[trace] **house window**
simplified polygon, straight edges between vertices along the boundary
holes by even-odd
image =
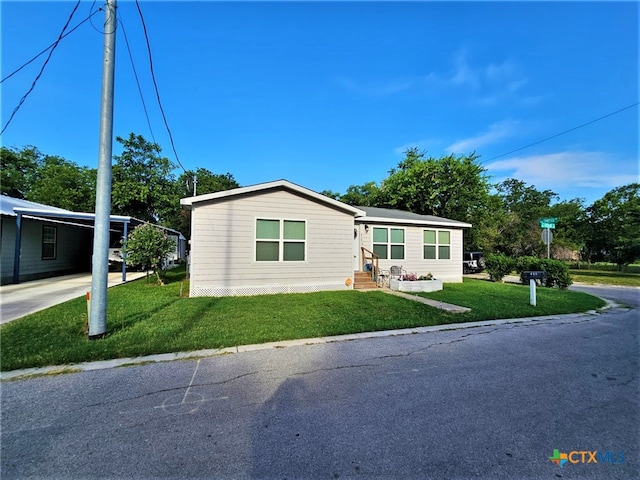
[[[451,232],[444,230],[423,230],[423,258],[429,260],[433,259],[448,260],[451,258]]]
[[[57,228],[49,226],[43,226],[42,235],[42,260],[56,260],[57,242]]]
[[[256,219],[256,261],[304,261],[306,248],[306,221],[270,219]]]
[[[373,227],[373,250],[374,254],[378,255],[380,259],[397,259],[401,260],[405,258],[405,229]]]

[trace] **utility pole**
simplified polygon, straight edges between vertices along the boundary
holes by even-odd
[[[196,195],[197,189],[197,176],[194,175],[193,180],[194,187],[193,192],[193,193],[194,198],[197,194]]]
[[[103,338],[107,329],[107,317],[108,257],[111,204],[112,158],[114,81],[115,65],[116,17],[117,0],[106,0],[105,9],[103,65],[98,164],[92,266],[91,305],[89,315],[89,339]]]

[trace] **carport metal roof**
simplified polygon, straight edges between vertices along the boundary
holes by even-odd
[[[95,218],[95,213],[77,212],[71,211],[64,209],[50,206],[2,195],[0,198],[0,214],[7,216],[12,216],[16,217],[16,229],[14,259],[13,278],[13,283],[19,283],[20,267],[20,257],[22,234],[22,217],[38,220],[47,220],[60,221],[67,224],[94,228]],[[128,216],[110,215],[110,222],[115,223],[122,224],[123,237],[127,237],[128,224],[141,224],[146,222]],[[122,279],[126,282],[126,263],[123,261],[122,274]]]

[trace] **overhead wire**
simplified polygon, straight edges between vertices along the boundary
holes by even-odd
[[[511,154],[539,144],[566,134],[589,125],[597,122],[604,119],[617,114],[634,107],[640,104],[640,102],[636,102],[613,112],[607,114],[595,119],[582,124],[557,134],[553,135],[519,148],[510,151],[490,158],[484,162],[488,162]]]
[[[78,0],[71,13],[67,21],[61,31],[56,41],[50,49],[49,54],[45,60],[39,72],[32,83],[31,87],[29,89],[23,96],[18,103],[18,104],[14,109],[8,120],[0,132],[0,135],[2,135],[11,122],[14,117],[28,96],[34,89],[38,81],[42,75],[53,53],[62,39],[65,32],[80,4],[82,0]]]
[[[0,84],[20,71],[34,61],[43,54],[55,46],[57,42],[54,42],[18,68],[0,80]],[[60,39],[64,39],[65,38],[72,33],[83,24],[89,20],[93,16],[103,9],[99,8],[79,23],[72,29],[68,32],[63,35]]]
[[[123,34],[125,41],[134,75],[140,97],[147,122],[153,142],[157,143],[154,135],[146,105],[140,84],[139,77],[138,77],[130,46],[124,25],[120,17],[119,16],[118,21],[122,29]]]
[[[168,124],[164,110],[161,101],[160,95],[155,76],[155,72],[154,70],[150,43],[146,26],[140,5],[138,0],[135,1],[142,24],[147,47],[151,75],[154,86],[159,107],[161,113],[167,130],[172,148],[177,162],[186,174],[187,171],[180,161],[175,146],[172,133]]]

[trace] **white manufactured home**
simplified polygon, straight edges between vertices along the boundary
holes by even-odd
[[[372,269],[377,273],[397,266],[408,272],[424,275],[429,273],[446,282],[462,282],[462,230],[472,226],[463,222],[393,210],[351,206],[285,180],[266,183],[182,199],[181,204],[192,212],[190,288],[190,296],[225,296],[344,290],[353,289],[357,273]]]

